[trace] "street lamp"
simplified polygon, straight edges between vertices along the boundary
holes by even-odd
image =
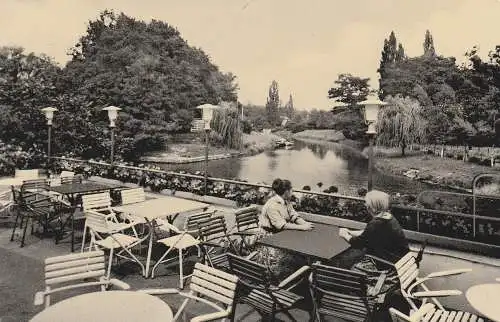
[[[47,151],[47,170],[48,172],[50,167],[51,151],[51,138],[52,126],[54,114],[55,111],[59,110],[53,107],[46,107],[41,109],[41,110],[45,115],[47,122],[48,130]]]
[[[105,108],[102,110],[107,111],[109,120],[110,121],[111,137],[111,151],[110,162],[112,166],[114,162],[114,136],[115,122],[118,116],[118,111],[122,110],[121,109],[121,108],[114,106],[109,106]]]
[[[213,115],[214,110],[221,108],[215,105],[209,104],[204,104],[197,107],[197,109],[202,109],[202,120],[204,121],[205,141],[205,168],[204,175],[205,195],[207,194],[208,180],[208,166],[209,144],[209,134],[211,129],[210,125]]]
[[[367,134],[369,135],[369,154],[368,177],[368,191],[371,191],[373,186],[373,149],[374,139],[377,133],[376,128],[380,107],[387,105],[387,103],[379,100],[377,97],[373,97],[365,99],[367,100],[357,103],[364,106],[364,118],[365,122],[368,126]]]

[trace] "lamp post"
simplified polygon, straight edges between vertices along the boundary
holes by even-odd
[[[114,106],[109,106],[105,108],[102,110],[107,111],[109,120],[110,121],[111,137],[111,148],[110,163],[113,167],[114,159],[114,140],[115,140],[114,136],[115,122],[118,116],[118,111],[122,110],[121,109],[121,108]]]
[[[381,101],[376,97],[371,97],[357,104],[364,106],[364,118],[365,122],[368,126],[367,134],[369,135],[369,153],[368,176],[368,191],[371,191],[373,186],[373,166],[374,160],[373,151],[374,139],[377,133],[376,129],[376,125],[378,120],[378,114],[381,106],[387,105],[387,103]]]
[[[208,189],[208,167],[209,145],[209,136],[211,128],[210,124],[213,117],[213,111],[221,107],[215,105],[209,104],[204,104],[197,107],[197,109],[202,109],[202,118],[204,122],[205,142],[205,160],[204,183],[204,192],[206,196]]]
[[[47,175],[49,175],[51,156],[51,138],[52,126],[54,114],[55,111],[59,110],[53,107],[46,107],[42,109],[41,110],[45,115],[47,122],[48,130],[47,151]]]

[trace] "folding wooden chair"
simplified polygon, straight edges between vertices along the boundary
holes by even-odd
[[[228,272],[237,276],[240,280],[241,287],[237,297],[239,303],[244,303],[249,305],[264,317],[267,317],[274,321],[276,314],[281,313],[285,314],[290,320],[296,321],[289,311],[297,306],[304,298],[292,292],[292,290],[306,279],[310,268],[309,266],[304,266],[286,278],[277,285],[271,285],[269,278],[269,273],[267,267],[257,263],[248,258],[241,257],[230,253],[226,254],[229,263]]]
[[[146,199],[144,188],[140,187],[140,188],[125,189],[120,191],[121,199],[121,204],[124,205],[141,202],[145,201]]]
[[[251,253],[254,249],[254,245],[257,235],[259,231],[259,209],[256,205],[238,209],[235,211],[235,215],[236,225],[237,231],[232,233],[232,234],[240,237],[239,252],[240,255],[245,255]]]
[[[132,248],[140,244],[149,238],[149,235],[142,236],[141,238],[125,234],[123,232],[128,229],[133,227],[136,223],[131,223],[127,224],[123,223],[118,223],[113,220],[114,215],[108,214],[109,215],[90,210],[85,211],[86,222],[85,224],[88,228],[91,237],[89,249],[106,249],[110,251],[108,268],[106,276],[109,278],[111,270],[113,257],[120,258],[135,262],[141,267],[143,275],[146,276],[145,266],[142,263],[132,252]]]
[[[201,243],[199,244],[201,249],[204,263],[205,263],[213,267],[222,267],[226,263],[224,253],[238,253],[230,234],[228,233],[225,218],[222,216],[213,216],[208,222],[198,223]]]
[[[475,322],[484,322],[484,319],[476,316],[468,312],[456,311],[444,311],[437,308],[435,306],[433,303],[427,303],[422,305],[419,309],[412,312],[410,316],[407,315],[393,308],[390,308],[389,311],[393,322],[419,322],[442,321],[464,322],[468,321]]]
[[[438,301],[437,297],[443,297],[460,295],[463,293],[458,290],[446,290],[432,291],[426,286],[425,282],[435,278],[445,277],[463,274],[472,270],[470,269],[458,269],[431,273],[424,277],[419,277],[419,269],[417,265],[416,256],[410,252],[399,260],[395,265],[400,282],[401,292],[404,297],[410,306],[412,311],[416,311],[420,308],[416,301],[421,301],[422,305],[426,304],[429,298],[433,302],[437,309],[428,314],[433,317],[437,315],[448,318],[453,317],[452,321],[474,321],[478,319],[476,315],[466,312],[449,311]],[[422,291],[414,292],[420,288]]]
[[[178,260],[179,264],[179,286],[181,290],[183,287],[184,279],[188,278],[192,275],[184,276],[183,263],[184,252],[190,248],[196,247],[198,250],[198,257],[200,257],[200,253],[201,251],[199,246],[201,242],[199,238],[199,227],[205,223],[208,223],[211,219],[214,212],[203,212],[205,213],[195,214],[188,217],[185,222],[183,231],[166,221],[161,221],[161,225],[162,229],[167,229],[177,234],[176,235],[158,240],[157,242],[167,247],[167,250],[156,263],[153,267],[151,273],[151,277],[154,277],[155,271],[160,264],[173,261]],[[178,251],[178,258],[172,258],[164,259],[173,251]]]
[[[310,279],[310,288],[313,301],[313,313],[316,321],[322,321],[324,316],[329,316],[342,319],[346,321],[373,321],[374,316],[384,299],[379,293],[386,276],[381,276],[379,282],[373,287],[368,286],[368,278],[366,274],[317,263],[312,265],[312,271]]]
[[[57,292],[64,291],[76,288],[95,286],[100,286],[102,292],[108,287],[112,285],[124,289],[130,289],[129,285],[116,279],[110,279],[105,277],[105,260],[103,251],[93,251],[89,252],[52,257],[45,259],[45,283],[46,287],[44,291],[37,292],[35,295],[34,305],[41,305],[45,303],[45,307],[49,306],[51,302],[51,295]],[[59,286],[55,288],[52,287]]]
[[[217,312],[200,315],[191,319],[192,322],[213,321],[220,319],[234,321],[234,302],[238,286],[238,277],[234,275],[221,271],[200,263],[196,263],[194,269],[192,278],[189,285],[190,290],[188,294],[175,289],[150,289],[138,290],[142,292],[155,295],[170,294],[177,294],[186,298],[174,316],[174,321],[177,321],[190,301],[193,300],[206,304],[216,310]],[[216,304],[221,303],[222,305]]]

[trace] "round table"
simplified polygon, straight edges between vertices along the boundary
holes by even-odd
[[[483,315],[495,321],[500,321],[500,284],[496,283],[492,284],[483,284],[474,286],[468,289],[466,293],[466,297],[470,304],[479,312]]]
[[[156,297],[145,293],[130,291],[107,291],[105,292],[97,292],[76,296],[54,304],[45,309],[30,320],[32,322],[66,322],[70,321],[79,322],[97,322],[101,321],[112,322],[140,322],[144,321],[153,322],[166,322],[173,321],[173,314],[168,304]]]

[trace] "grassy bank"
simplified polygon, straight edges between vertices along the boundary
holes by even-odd
[[[360,149],[360,143],[352,140],[346,139],[342,132],[334,130],[304,130],[306,131],[299,132],[292,135],[293,138],[299,140],[312,142],[332,142],[341,144],[349,146],[355,148]]]
[[[383,172],[402,176],[407,171],[415,168],[418,172],[416,179],[443,186],[458,187],[468,189],[472,189],[472,181],[475,176],[482,173],[500,173],[500,169],[484,166],[449,158],[440,158],[439,156],[429,155],[421,151],[407,151],[405,157],[401,157],[401,149],[390,148],[375,147],[374,152],[376,158],[375,162],[377,169]],[[364,155],[367,152],[365,148]]]

